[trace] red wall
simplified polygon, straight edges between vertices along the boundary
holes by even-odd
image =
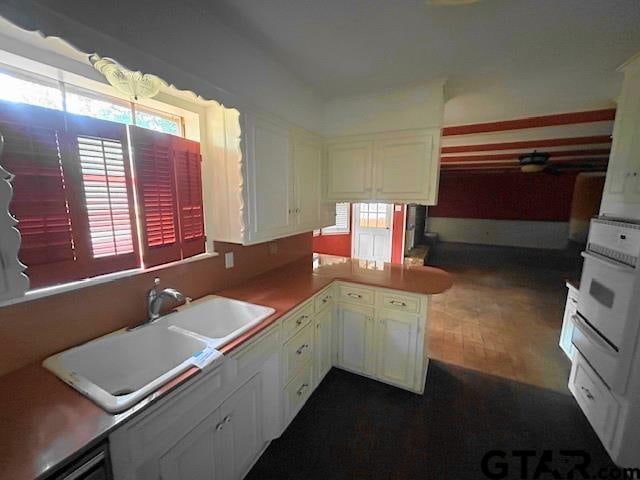
[[[553,175],[545,174],[525,174],[519,173],[485,174],[476,173],[472,174],[456,173],[441,175],[439,191],[438,206],[429,207],[428,216],[437,217],[513,220],[568,221],[570,215],[572,198],[576,175],[572,174]]]

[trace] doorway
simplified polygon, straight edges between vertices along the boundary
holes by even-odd
[[[353,228],[352,255],[354,258],[384,262],[390,262],[392,250],[391,247],[393,223],[393,204],[375,203],[360,203],[353,206]]]

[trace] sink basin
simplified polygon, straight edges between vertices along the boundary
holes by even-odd
[[[170,329],[184,333],[207,341],[210,347],[219,348],[241,335],[274,313],[274,309],[237,300],[216,296],[208,296],[184,306],[174,313],[164,317]]]
[[[116,413],[127,409],[173,378],[202,361],[206,355],[207,362],[222,361],[222,355],[208,346],[206,342],[193,336],[185,335],[154,324],[131,331],[121,332],[106,336],[47,358],[42,365],[109,412]]]

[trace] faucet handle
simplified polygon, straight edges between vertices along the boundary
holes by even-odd
[[[159,277],[155,277],[154,281],[154,285],[157,286],[161,285],[160,284],[160,279]]]

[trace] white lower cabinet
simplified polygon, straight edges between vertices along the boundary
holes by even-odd
[[[327,307],[315,316],[314,323],[315,323],[314,340],[314,384],[317,386],[322,380],[332,367],[332,319],[333,311],[332,307]]]
[[[567,282],[568,292],[564,313],[562,327],[560,335],[559,344],[561,348],[565,353],[569,359],[573,358],[574,347],[572,343],[573,332],[575,327],[573,318],[577,313],[578,297],[579,293],[577,289]]]
[[[338,365],[344,368],[357,373],[373,374],[374,368],[374,308],[353,304],[349,304],[341,302],[338,306],[337,316],[338,336]]]
[[[427,363],[424,353],[424,322],[426,318],[427,296],[338,282],[331,285],[284,316],[273,325],[227,356],[221,366],[210,372],[203,372],[123,424],[109,436],[114,480],[238,480],[244,477],[272,439],[278,437],[294,418],[332,367],[336,366],[419,393],[423,391]]]
[[[257,456],[265,446],[265,442],[262,432],[262,389],[261,382],[263,378],[259,375],[254,377],[231,396],[220,406],[220,420],[216,427],[218,443],[215,456],[221,460],[221,471],[225,473],[222,478],[229,479],[240,479],[248,472]],[[208,478],[200,475],[199,479]]]
[[[404,386],[413,387],[417,357],[419,319],[418,315],[388,310],[378,310],[376,314],[377,359],[376,374],[379,379]]]
[[[425,375],[428,362],[424,352],[427,296],[401,293],[390,290],[342,284],[339,289],[341,293],[337,311],[337,348],[338,352],[337,363],[339,367],[356,373],[360,373],[409,390],[421,393],[424,388]]]

